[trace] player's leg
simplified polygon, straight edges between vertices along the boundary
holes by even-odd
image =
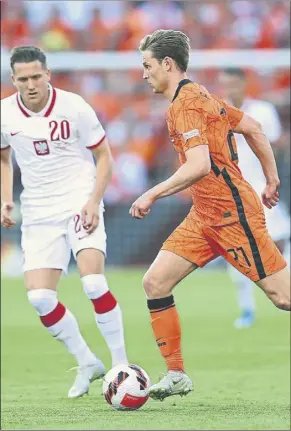
[[[88,390],[89,379],[104,376],[104,367],[100,365],[100,362],[92,352],[86,343],[81,334],[75,317],[63,304],[58,301],[57,292],[57,287],[62,270],[66,272],[68,263],[68,253],[65,236],[62,234],[62,230],[51,226],[40,226],[33,226],[23,229],[22,242],[22,246],[24,253],[24,260],[25,282],[28,299],[38,314],[41,322],[55,339],[63,343],[68,350],[75,358],[80,368],[88,375],[87,384],[79,394],[70,393],[69,396],[80,396],[89,391]]]
[[[161,353],[165,360],[168,370],[176,370],[184,371],[184,364],[181,351],[181,328],[178,314],[172,293],[173,288],[185,277],[197,268],[195,264],[178,255],[166,250],[161,250],[145,275],[143,279],[143,285],[147,298],[147,303],[151,316],[151,322],[156,341]]]
[[[291,311],[291,306],[290,283],[290,273],[288,267],[286,267],[277,272],[274,273],[261,280],[257,281],[256,284],[265,292],[268,297],[274,304],[278,308],[287,311]]]
[[[92,234],[88,235],[84,231],[78,240],[78,236],[80,225],[71,222],[69,225],[69,237],[73,252],[76,259],[83,287],[85,293],[91,301],[94,308],[95,319],[97,326],[104,338],[110,351],[112,359],[112,366],[123,363],[128,363],[125,346],[122,313],[119,305],[110,290],[104,273],[104,265],[106,249],[106,235],[104,227],[103,214],[104,213],[100,212],[99,224],[96,230]]]
[[[243,274],[262,288],[266,294],[277,307],[284,310],[290,310],[290,277],[286,262],[275,243],[270,236],[266,228],[264,214],[260,213],[248,219],[242,218],[240,222],[234,223],[230,225],[218,228],[208,228],[207,233],[216,244],[224,258]]]
[[[290,278],[289,271],[286,266],[283,270],[282,265],[275,265],[266,273],[266,277],[256,283],[266,294],[277,307],[281,309],[290,311]],[[279,250],[280,254],[285,258],[288,266],[288,257],[284,255],[288,250],[288,240],[290,236],[290,217],[287,209],[281,201],[278,205],[270,210],[265,210],[265,216],[267,229],[270,237],[272,238],[276,245],[277,249],[274,247],[274,243],[267,247],[271,250],[272,246],[275,250],[273,255],[277,256]],[[263,251],[263,256],[265,259],[269,256],[268,253]],[[282,256],[278,256],[278,261],[283,262]]]
[[[236,286],[237,290],[237,296],[240,313],[240,316],[236,319],[234,323],[235,327],[240,328],[245,328],[250,327],[254,323],[255,315],[255,302],[254,295],[253,282],[231,265],[227,265],[227,270],[231,279]]]
[[[168,368],[168,372],[162,380],[150,388],[150,397],[162,400],[166,397],[177,394],[185,395],[191,391],[193,387],[191,380],[184,372],[184,364],[181,349],[181,329],[179,317],[172,293],[173,288],[184,278],[199,266],[203,266],[215,257],[210,247],[204,238],[200,237],[200,230],[199,225],[189,221],[187,217],[184,222],[177,228],[164,244],[157,257],[143,278],[143,285],[147,298],[147,302],[151,317],[151,321],[152,327],[157,344]]]
[[[227,269],[232,280],[237,286],[238,302],[240,310],[240,317],[236,319],[234,323],[235,327],[240,328],[247,328],[253,325],[255,318],[255,305],[254,290],[254,286],[252,281],[237,270],[231,265],[228,265]],[[283,238],[282,240],[275,241],[277,247],[286,260],[287,260],[284,252],[286,248],[285,246],[286,242]]]
[[[255,315],[255,308],[254,289],[253,282],[238,271],[231,265],[228,265],[228,271],[230,276],[237,287],[238,297],[238,302],[241,314],[239,318],[235,322],[236,327],[241,328],[250,327],[254,321]],[[289,259],[285,255],[285,249],[287,252],[288,239],[290,235],[290,221],[288,213],[284,206],[281,203],[271,210],[265,209],[264,213],[265,213],[266,224],[270,235],[275,242],[278,249],[285,258],[288,263]]]

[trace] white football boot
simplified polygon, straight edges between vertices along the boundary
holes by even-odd
[[[102,378],[106,373],[105,367],[101,360],[97,359],[95,364],[89,364],[85,366],[74,367],[73,369],[77,369],[77,375],[75,379],[74,383],[68,393],[68,398],[76,398],[81,397],[85,394],[89,392],[89,386],[94,380]]]
[[[167,397],[175,395],[179,395],[182,396],[186,395],[193,390],[193,384],[191,380],[185,372],[179,371],[168,371],[166,375],[156,384],[152,385],[149,389],[149,394],[151,398],[162,401]]]

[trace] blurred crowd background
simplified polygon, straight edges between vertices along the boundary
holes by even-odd
[[[194,1],[57,1],[1,0],[1,54],[9,52],[14,46],[33,44],[43,48],[47,52],[78,51],[136,51],[141,37],[159,28],[170,28],[184,31],[190,37],[192,49],[218,50],[223,49],[271,49],[290,48],[290,2],[266,0],[249,1],[245,0]],[[109,238],[109,264],[146,263],[152,256],[143,253],[146,248],[156,252],[162,241],[188,210],[190,204],[188,194],[182,193],[157,205],[156,216],[152,217],[152,221],[144,220],[142,226],[127,216],[129,206],[133,199],[147,188],[171,174],[177,165],[177,159],[168,137],[165,121],[165,115],[168,104],[162,97],[154,96],[142,78],[142,70],[122,71],[97,71],[53,73],[52,83],[56,87],[75,92],[83,96],[95,110],[107,133],[115,159],[115,170],[113,180],[106,193],[105,199],[107,206],[107,230]],[[281,68],[264,70],[246,69],[248,81],[248,96],[273,102],[279,113],[283,128],[283,133],[275,148],[275,153],[282,183],[281,196],[290,209],[290,70]],[[205,85],[209,91],[223,96],[217,77],[219,70],[214,67],[203,70],[192,70],[188,73],[190,78]],[[4,72],[1,76],[1,98],[6,97],[14,92],[9,75]],[[146,239],[151,231],[151,239],[155,238],[156,243],[144,243],[140,240],[133,240],[141,229]],[[16,201],[21,191],[20,176],[16,166],[15,177]],[[153,231],[153,226],[158,227],[158,231]]]

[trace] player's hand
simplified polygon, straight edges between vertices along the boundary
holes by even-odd
[[[276,206],[279,201],[279,194],[278,190],[280,183],[278,180],[276,183],[271,184],[267,184],[265,188],[262,193],[262,201],[265,206],[270,209],[275,206]]]
[[[12,218],[11,214],[14,208],[14,204],[11,200],[11,202],[7,201],[8,202],[3,202],[1,208],[1,225],[6,228],[12,228],[16,223],[16,221]]]
[[[155,200],[155,198],[148,192],[146,192],[135,201],[132,205],[129,211],[129,214],[133,217],[138,219],[142,219],[143,218],[150,213],[150,209],[153,204],[154,204]]]
[[[83,227],[88,233],[89,234],[93,232],[97,227],[99,223],[99,204],[93,201],[89,200],[83,208],[82,207],[81,214],[81,220]]]

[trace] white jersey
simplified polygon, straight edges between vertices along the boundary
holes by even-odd
[[[281,132],[281,127],[278,114],[275,108],[270,102],[253,99],[245,99],[240,109],[252,117],[260,123],[266,136],[271,143],[279,139]],[[266,182],[264,174],[259,160],[245,140],[242,134],[235,134],[237,145],[239,161],[239,167],[243,176],[252,186],[260,196],[265,186]]]
[[[96,170],[93,156],[90,150],[100,144],[105,137],[105,132],[94,111],[79,95],[50,87],[49,85],[50,94],[48,103],[40,113],[34,113],[25,107],[18,93],[6,98],[1,101],[1,149],[11,147],[15,153],[15,157],[20,169],[22,184],[24,189],[21,195],[21,208],[24,226],[37,223],[56,222],[66,219],[80,210],[87,200],[94,187]]]
[[[281,134],[281,126],[278,114],[274,106],[270,102],[251,99],[245,99],[240,109],[258,121],[262,126],[263,131],[271,144],[277,140]],[[259,160],[246,141],[242,134],[235,134],[236,139],[239,162],[238,164],[243,176],[251,185],[260,197],[263,190],[266,184],[266,180]],[[288,239],[290,236],[290,218],[286,206],[281,202],[277,206],[270,209],[264,207],[267,226],[271,236],[276,241],[283,239]]]

